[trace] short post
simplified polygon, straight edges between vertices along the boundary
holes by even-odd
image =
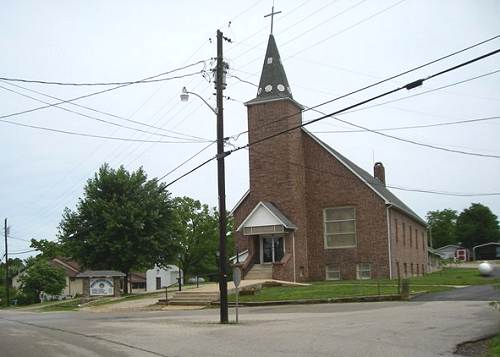
[[[239,322],[238,310],[239,304],[239,289],[240,288],[236,287],[236,301],[235,314],[236,324],[240,323]]]
[[[165,300],[167,307],[168,305],[168,285],[166,285],[165,288]]]
[[[236,290],[236,298],[235,313],[236,323],[239,323],[238,309],[239,305],[239,287],[241,280],[241,268],[239,265],[235,265],[233,269],[233,280]]]
[[[406,278],[402,280],[401,289],[401,299],[404,300],[408,300],[410,295],[410,284],[409,279]]]
[[[196,278],[196,287],[199,288],[199,277],[197,273]]]

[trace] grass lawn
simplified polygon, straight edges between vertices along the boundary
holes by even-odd
[[[487,357],[500,357],[500,335],[498,335],[492,339],[489,344],[488,349],[488,353]]]
[[[345,297],[368,296],[398,294],[397,280],[385,280],[373,280],[329,281],[313,282],[310,286],[290,287],[274,287],[264,288],[253,295],[240,295],[240,302],[247,302],[282,301],[290,300],[313,299],[340,298]],[[452,288],[448,285],[473,285],[488,284],[500,282],[500,279],[487,278],[480,276],[476,269],[448,268],[440,272],[436,272],[422,277],[415,277],[410,279],[410,285],[411,293],[444,291]],[[229,300],[234,301],[235,297],[231,295]]]
[[[447,285],[480,285],[498,283],[500,282],[500,278],[484,277],[480,275],[477,269],[461,268],[446,268],[439,272],[435,272],[421,277],[410,278],[411,284],[423,284],[440,285],[438,284]]]

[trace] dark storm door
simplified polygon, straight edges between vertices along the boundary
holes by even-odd
[[[156,288],[157,290],[161,289],[161,277],[156,277]]]
[[[261,238],[263,239],[262,243],[263,251],[263,259],[262,263],[272,263],[273,261],[273,238]]]

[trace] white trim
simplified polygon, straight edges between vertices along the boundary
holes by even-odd
[[[356,248],[357,246],[357,227],[356,220],[357,222],[356,207],[354,206],[341,206],[337,207],[329,207],[323,208],[323,222],[324,236],[323,234],[324,242],[324,249],[335,249]],[[354,221],[354,232],[352,233],[339,233],[336,235],[345,234],[354,234],[355,243],[354,245],[335,247],[331,247],[327,245],[326,218],[326,210],[331,209],[342,209],[345,208],[350,208],[354,210],[354,219],[344,220],[338,220],[341,221]],[[333,222],[337,222],[339,221],[335,221]],[[330,220],[329,223],[331,222]]]
[[[230,212],[230,216],[233,216],[234,214],[234,212],[241,204],[247,197],[250,193],[250,192],[249,188],[245,193],[237,202],[233,208]]]
[[[268,103],[278,101],[284,100],[288,100],[290,101],[301,109],[301,112],[299,112],[295,115],[301,115],[303,110],[306,108],[292,98],[288,96],[284,96],[286,97],[277,97],[268,99],[264,98],[258,99],[260,100],[254,100],[258,98],[253,99],[244,103],[243,104],[248,107],[253,105],[260,104]]]
[[[482,246],[495,245],[500,246],[500,243],[494,242],[488,242],[490,243],[486,243],[475,246],[472,249],[472,257],[473,261],[476,261],[476,252],[475,254],[476,248],[484,247]]]
[[[357,177],[364,183],[383,200],[386,204],[390,204],[390,202],[382,195],[377,191],[361,176],[348,165],[332,151],[331,152],[330,148],[323,143],[305,128],[301,129],[306,133],[317,143],[327,151],[333,156],[343,165]]]
[[[372,263],[357,263],[356,266],[356,274],[357,280],[371,280],[372,278]],[[360,274],[361,271],[365,272],[368,270],[364,270],[360,269],[360,265],[363,265],[361,264],[366,264],[370,267],[369,268],[370,277],[361,277]]]
[[[388,234],[387,232],[388,238],[388,249],[389,267],[389,279],[392,279],[392,262],[391,243],[391,230],[390,209],[393,205],[388,205],[386,208],[387,224]]]
[[[281,222],[284,227],[290,229],[297,229],[294,227],[290,227],[277,216],[261,201],[254,207],[254,208],[250,213],[240,225],[237,229],[236,231],[240,231],[244,226],[246,223],[255,212],[260,206],[264,207],[270,214],[280,222]]]
[[[70,270],[75,271],[73,272],[79,273],[79,270],[66,263],[58,258],[53,258],[52,262],[57,262],[57,263],[66,267]]]
[[[260,264],[269,264],[276,263],[275,254],[274,240],[280,238],[282,238],[283,246],[283,257],[286,253],[285,239],[285,235],[269,235],[263,234],[265,235],[259,235],[260,253]],[[272,243],[271,248],[272,246],[272,252],[271,256],[272,260],[271,262],[264,262],[263,259],[263,239],[272,239]]]
[[[486,243],[478,245],[473,247],[473,249],[489,245],[500,245],[500,243],[496,242],[488,242],[490,243]]]

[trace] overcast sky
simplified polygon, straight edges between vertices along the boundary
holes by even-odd
[[[246,135],[236,136],[247,129],[246,109],[242,103],[255,97],[261,69],[271,23],[264,15],[271,11],[272,1],[42,1],[2,0],[0,15],[0,77],[66,82],[118,82],[138,80],[202,61],[207,61],[158,78],[187,75],[183,78],[145,84],[135,84],[76,101],[79,105],[114,115],[107,115],[69,104],[34,111],[9,117],[4,116],[46,105],[34,99],[50,103],[77,97],[113,87],[62,86],[0,81],[0,119],[23,124],[94,135],[173,143],[140,143],[78,136],[52,132],[0,122],[0,218],[8,217],[11,228],[10,252],[29,250],[29,238],[54,240],[64,207],[74,208],[86,181],[105,161],[115,168],[122,164],[131,171],[143,166],[150,178],[161,177],[215,139],[215,116],[200,99],[193,97],[186,103],[179,101],[182,86],[199,94],[215,107],[214,88],[199,72],[204,69],[209,70],[216,53],[215,34],[218,28],[233,42],[224,44],[225,57],[230,67],[225,94],[233,100],[225,100],[225,134],[234,136],[230,144],[241,145],[247,142]],[[277,1],[274,33],[294,97],[301,105],[312,106],[500,34],[500,1],[350,0]],[[372,133],[323,133],[356,128],[332,119],[325,119],[307,128],[370,173],[375,160],[384,162],[387,185],[412,189],[471,194],[500,192],[500,159],[454,153],[412,145]],[[453,122],[500,115],[500,73],[488,74],[500,69],[500,55],[496,55],[426,82],[410,92],[405,90],[368,105],[362,110],[339,116],[343,120],[374,129]],[[500,118],[471,123],[384,132],[398,137],[449,149],[500,156]],[[318,108],[328,114],[346,106],[500,48],[500,38],[374,88]],[[392,190],[423,218],[429,210],[451,208],[460,211],[474,202],[482,202],[500,216],[500,196],[462,197]],[[173,196],[187,195],[214,206],[217,202],[216,166],[215,161],[169,187]],[[227,207],[231,209],[248,188],[248,151],[242,150],[226,158]],[[213,145],[163,180],[167,183],[215,154],[217,148]],[[373,107],[371,105],[420,93],[482,75],[487,76],[410,98]],[[304,121],[321,115],[310,111],[304,114]],[[77,115],[59,108],[65,108],[88,116]],[[120,127],[101,120],[129,127]]]

